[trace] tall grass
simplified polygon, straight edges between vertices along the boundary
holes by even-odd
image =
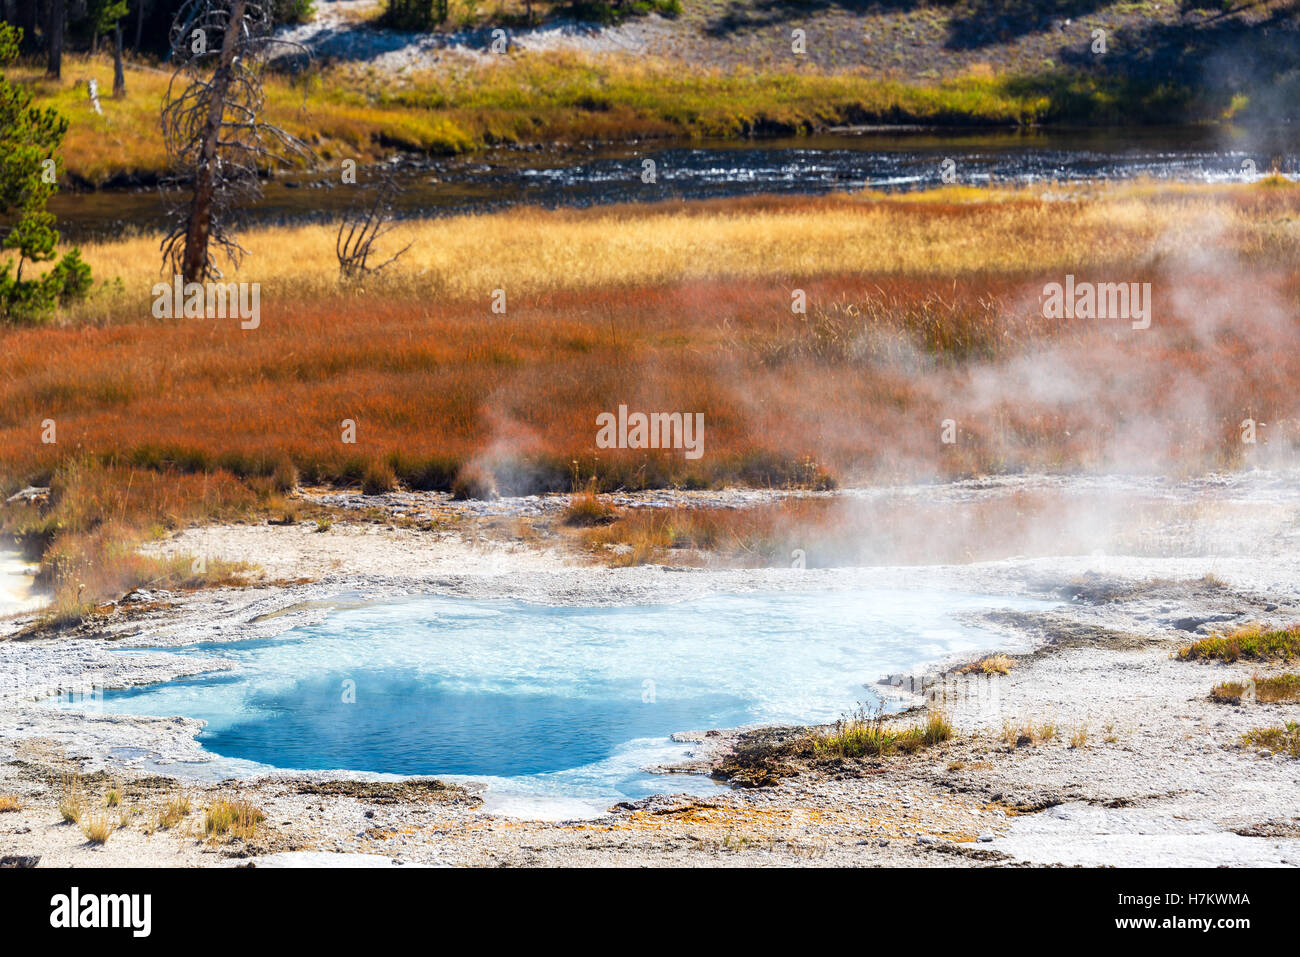
[[[223,838],[237,838],[250,841],[255,835],[257,827],[265,820],[265,814],[258,808],[246,800],[220,798],[214,800],[204,812],[203,833],[212,839]]]

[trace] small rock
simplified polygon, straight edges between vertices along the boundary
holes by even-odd
[[[994,835],[990,833],[983,833],[978,836],[977,840],[982,843],[992,842],[994,839]]]
[[[923,845],[933,845],[938,843],[938,839],[935,837],[927,835],[922,835],[917,838],[917,843]]]

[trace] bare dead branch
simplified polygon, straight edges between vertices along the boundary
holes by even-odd
[[[390,174],[385,173],[378,182],[367,189],[354,209],[348,213],[340,224],[336,239],[336,253],[340,266],[340,281],[344,283],[354,282],[370,274],[377,273],[393,263],[410,248],[411,243],[377,266],[368,265],[376,241],[393,228],[393,200],[401,189]]]

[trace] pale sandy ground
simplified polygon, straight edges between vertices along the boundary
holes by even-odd
[[[185,531],[159,547],[260,563],[269,578],[314,582],[158,597],[171,606],[117,619],[96,634],[52,640],[0,641],[0,673],[13,677],[0,690],[0,792],[21,796],[22,810],[0,814],[0,857],[38,855],[42,865],[239,865],[244,863],[454,865],[819,865],[998,866],[1012,863],[1106,865],[1300,865],[1300,762],[1239,746],[1242,731],[1300,718],[1297,705],[1225,706],[1208,700],[1216,681],[1284,670],[1279,666],[1188,664],[1170,657],[1192,637],[1184,617],[1290,622],[1300,619],[1300,481],[1290,475],[1242,478],[1167,489],[1169,494],[1233,507],[1198,507],[1195,529],[1174,521],[1151,534],[1194,543],[1165,557],[1068,555],[942,567],[742,570],[594,569],[510,537],[469,541],[454,533],[347,523],[318,534],[313,525],[220,527]],[[199,724],[179,717],[135,718],[38,707],[38,691],[73,679],[108,686],[166,680],[180,667],[166,655],[109,655],[109,648],[268,636],[323,615],[341,593],[377,598],[425,591],[563,603],[679,601],[718,590],[922,587],[928,584],[1004,595],[1080,596],[1048,612],[993,616],[985,623],[1011,647],[1029,647],[1009,675],[950,683],[940,703],[959,728],[958,740],[923,754],[783,780],[777,787],[731,790],[707,799],[672,794],[674,777],[664,777],[666,796],[616,807],[590,820],[546,821],[487,812],[475,793],[440,794],[436,800],[311,794],[311,780],[345,775],[251,775],[218,785],[203,779],[208,758],[193,739]],[[79,769],[90,805],[99,802],[110,778],[125,786],[127,819],[102,848],[89,845],[78,827],[59,822],[61,774]],[[198,839],[202,807],[217,793],[246,795],[268,815],[256,839],[215,844]],[[147,834],[152,809],[180,786],[191,794],[193,810],[179,827]],[[1030,720],[1058,727],[1054,741],[1015,748],[1002,741],[1004,725]],[[921,493],[956,499],[1005,494],[1016,482],[940,486]],[[698,735],[696,764],[705,769],[729,747],[734,735]],[[495,511],[540,507],[533,502],[494,504]],[[1086,728],[1082,747],[1068,740]]]
[[[279,28],[278,38],[307,47],[315,58],[365,64],[399,75],[406,70],[425,70],[460,61],[488,61],[500,55],[491,48],[496,37],[488,27],[428,33],[370,29],[366,24],[376,16],[377,0],[326,0],[317,4],[314,18],[308,23]],[[630,19],[622,24],[610,26],[562,20],[532,28],[512,28],[506,31],[510,51],[568,51],[641,54],[673,33],[670,25],[655,15]]]

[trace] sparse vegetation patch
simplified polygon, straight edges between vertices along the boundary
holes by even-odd
[[[1287,721],[1283,727],[1250,730],[1241,736],[1244,744],[1276,753],[1284,754],[1294,758],[1300,758],[1300,724],[1295,721]]]
[[[1210,695],[1213,700],[1225,703],[1238,704],[1243,700],[1252,698],[1261,703],[1300,702],[1300,674],[1284,674],[1266,677],[1255,675],[1249,682],[1231,681],[1218,683],[1212,689]]]
[[[1207,637],[1179,650],[1178,657],[1183,660],[1219,660],[1231,663],[1242,659],[1251,660],[1289,660],[1300,656],[1300,625],[1293,625],[1280,629],[1272,629],[1256,624],[1243,627],[1229,633]]]

